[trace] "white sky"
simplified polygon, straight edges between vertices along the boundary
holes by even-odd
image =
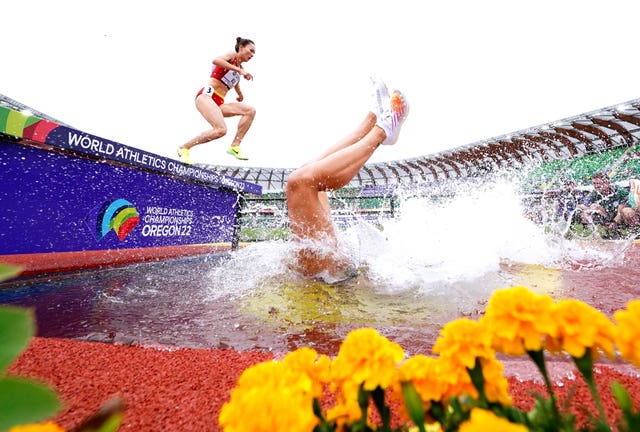
[[[401,88],[410,100],[411,112],[396,146],[380,148],[370,161],[394,160],[425,155],[638,98],[640,1],[544,0],[533,1],[469,0],[429,2],[414,0],[326,0],[322,1],[248,0],[236,2],[193,0],[173,1],[113,0],[29,0],[3,3],[0,29],[4,43],[0,59],[0,92],[90,134],[173,158],[176,147],[207,128],[207,124],[194,107],[194,95],[209,77],[212,58],[232,50],[237,35],[255,40],[257,55],[244,66],[256,79],[241,82],[246,102],[256,107],[257,117],[242,146],[251,159],[241,163],[225,153],[235,131],[236,120],[227,120],[229,134],[222,139],[197,147],[191,152],[196,162],[259,167],[295,167],[305,162],[357,125],[369,107],[369,74],[381,75],[391,87]]]

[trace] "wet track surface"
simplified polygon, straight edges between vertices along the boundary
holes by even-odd
[[[640,256],[640,246],[632,245],[610,251],[615,257],[607,263],[565,262],[556,267],[502,261],[495,270],[463,280],[389,287],[386,283],[370,279],[365,269],[357,278],[335,285],[297,279],[285,274],[270,274],[259,280],[238,276],[237,259],[249,261],[250,249],[228,255],[202,256],[55,276],[4,284],[0,290],[0,303],[32,307],[36,310],[39,336],[92,340],[149,346],[169,346],[286,352],[302,346],[311,346],[324,353],[333,354],[347,333],[354,328],[371,326],[402,345],[408,353],[429,351],[441,327],[448,321],[463,316],[478,317],[494,289],[520,284],[555,298],[576,298],[584,301],[610,316],[640,294],[640,270],[636,264]]]

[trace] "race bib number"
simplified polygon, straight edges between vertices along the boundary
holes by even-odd
[[[239,73],[235,71],[229,70],[221,79],[221,80],[227,87],[231,89],[233,87],[240,81],[240,75]]]
[[[203,90],[203,94],[207,95],[211,97],[212,97],[214,92],[214,88],[212,86],[208,85],[206,86],[205,86]]]

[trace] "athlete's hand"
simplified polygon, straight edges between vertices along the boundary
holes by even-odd
[[[243,71],[242,76],[243,74],[243,77],[247,80],[253,80],[253,76],[249,72]]]
[[[243,95],[244,94],[238,94],[237,98],[235,99],[239,102],[242,102],[244,98]]]

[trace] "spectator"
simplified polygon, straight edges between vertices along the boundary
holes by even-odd
[[[628,203],[629,192],[623,188],[611,183],[610,179],[606,173],[602,172],[597,172],[592,177],[592,181],[594,190],[585,197],[582,203],[578,205],[580,219],[584,223],[600,225],[610,230],[614,229],[620,225],[625,225],[633,228],[638,225],[638,214]]]
[[[577,189],[576,181],[570,177],[562,177],[560,181],[561,186],[555,198],[555,205],[556,219],[560,218],[566,221],[570,221],[581,200],[581,191]]]

